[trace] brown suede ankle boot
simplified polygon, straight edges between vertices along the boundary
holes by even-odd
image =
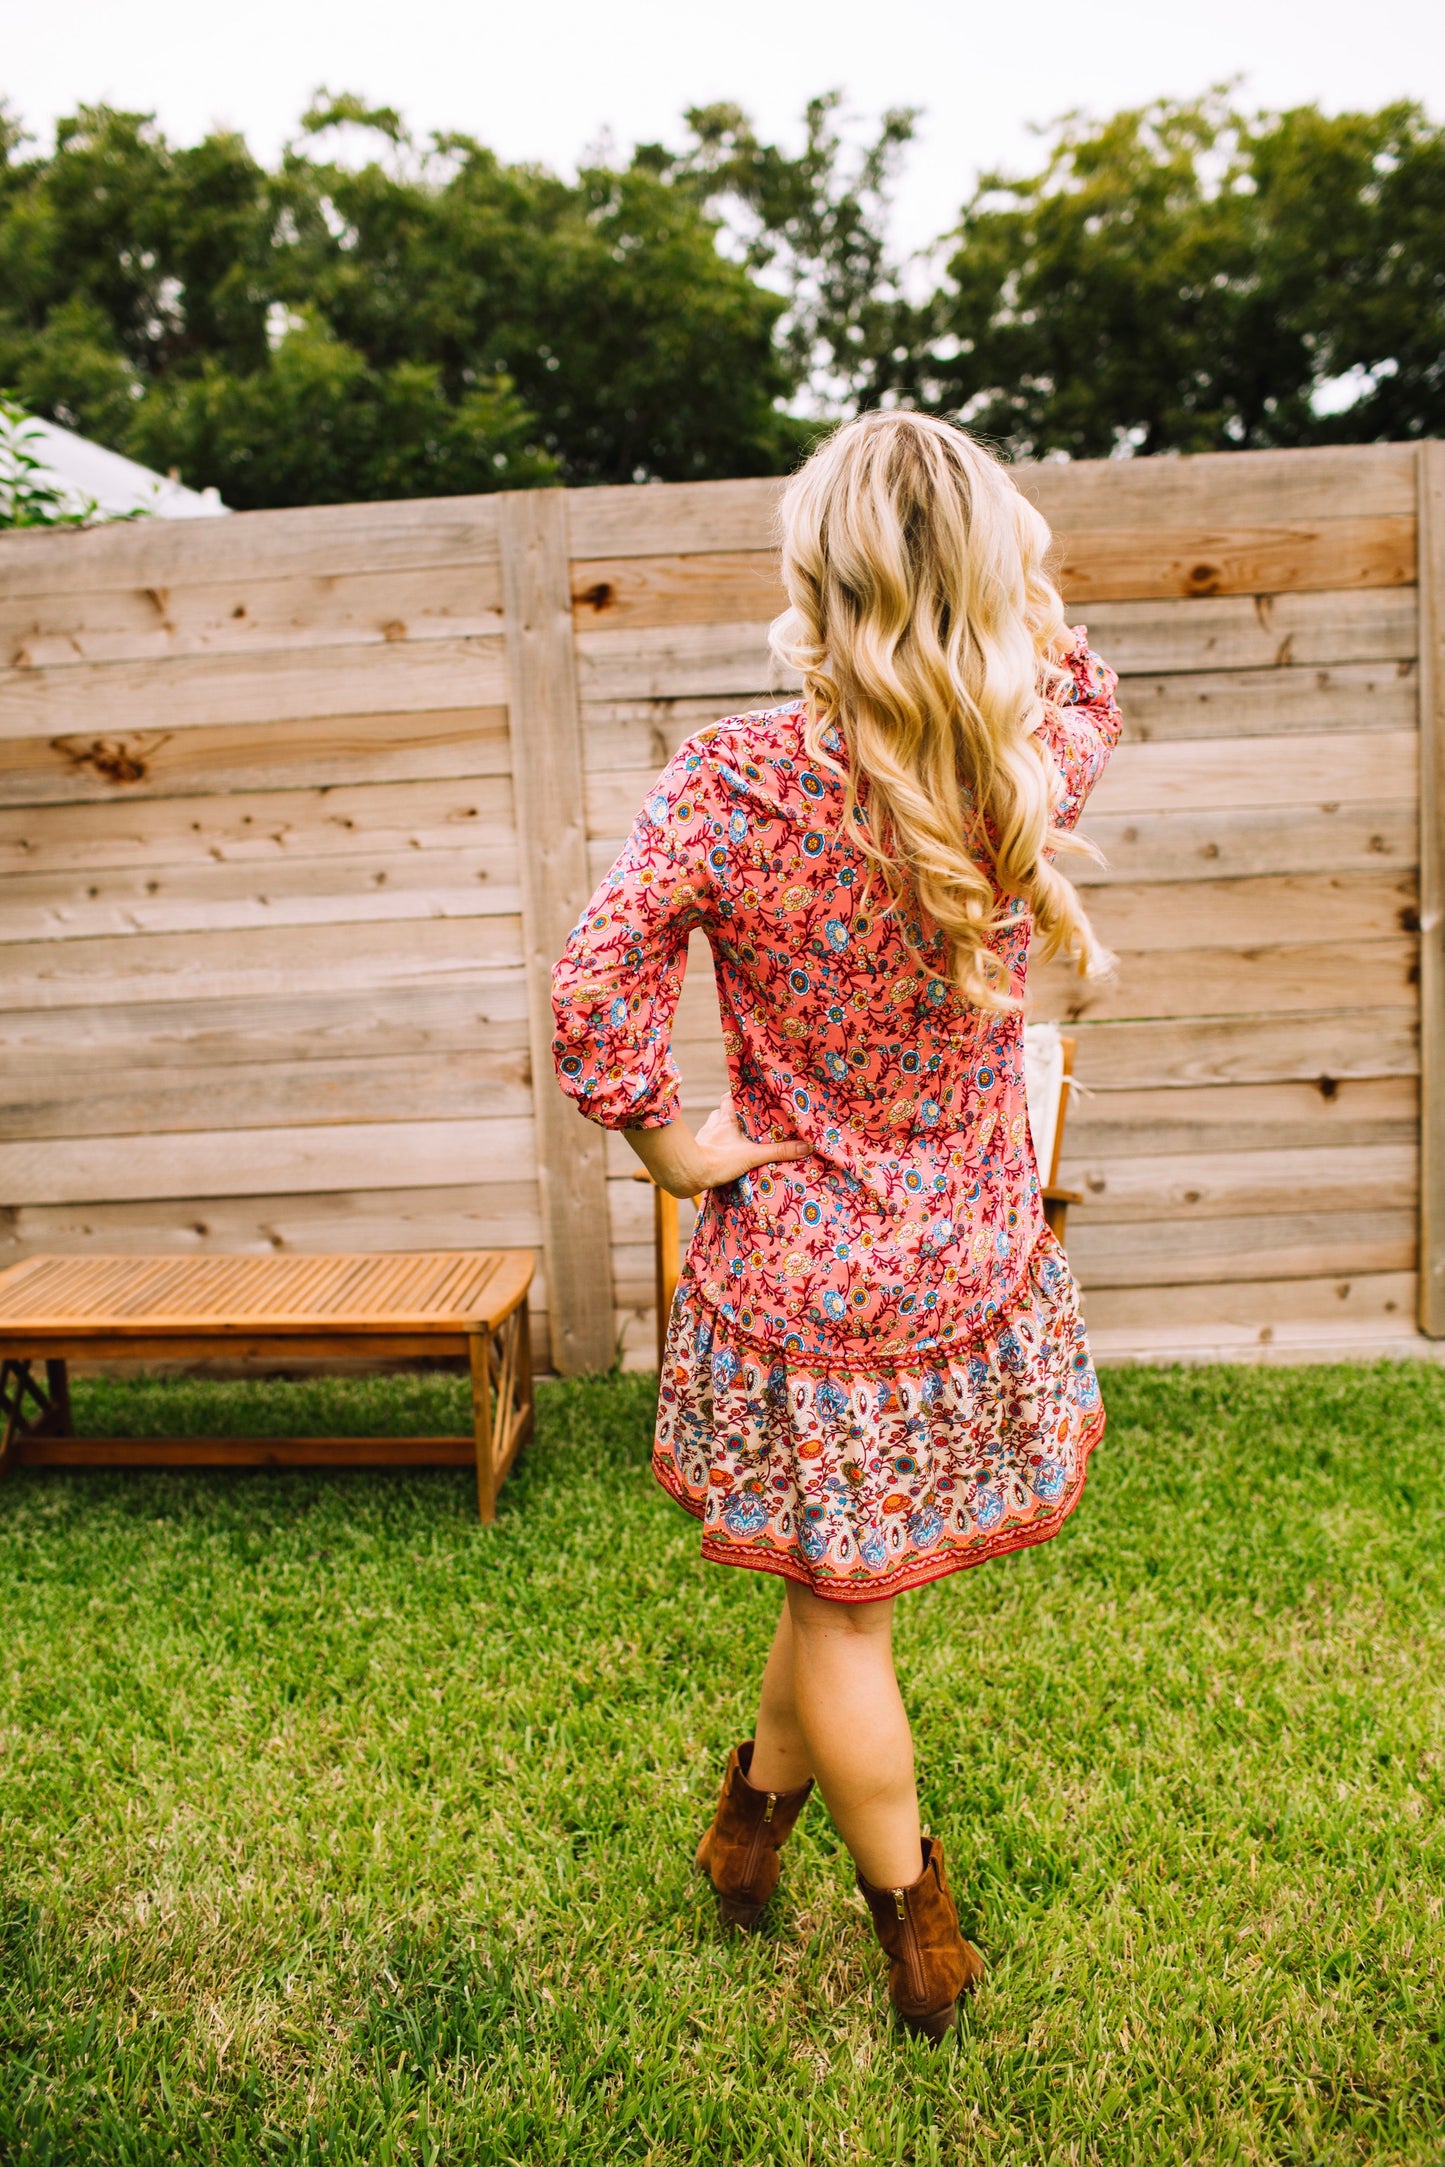
[[[889,1992],[902,2025],[937,2042],[956,2024],[958,1995],[979,1985],[986,1967],[980,1953],[961,1937],[955,1905],[947,1884],[941,1841],[925,1837],[922,1844],[923,1871],[914,1883],[895,1889],[875,1888],[859,1872],[856,1880],[869,1908],[877,1937],[890,1959]]]
[[[781,1875],[777,1851],[793,1827],[813,1787],[811,1780],[790,1792],[765,1792],[748,1782],[754,1744],[750,1739],[731,1752],[715,1816],[699,1845],[694,1864],[711,1879],[724,1920],[743,1928],[754,1928]]]

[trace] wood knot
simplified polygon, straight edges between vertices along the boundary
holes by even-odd
[[[1339,1081],[1326,1073],[1317,1079],[1317,1087],[1322,1097],[1327,1100],[1331,1100],[1335,1098],[1339,1090]]]
[[[577,602],[591,607],[594,612],[599,614],[612,605],[615,599],[615,589],[611,582],[599,581],[576,597]]]
[[[88,771],[115,785],[134,784],[146,780],[150,760],[168,740],[170,732],[153,732],[128,737],[85,739],[62,737],[51,740],[51,747],[77,771]]]
[[[1206,596],[1218,593],[1222,575],[1218,565],[1203,562],[1190,567],[1185,576],[1185,584],[1188,594],[1196,596]]]

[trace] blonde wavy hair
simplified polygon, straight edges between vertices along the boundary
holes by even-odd
[[[1046,701],[1062,687],[1066,631],[1061,599],[1045,568],[1051,530],[996,459],[956,426],[911,411],[872,412],[835,430],[789,481],[781,499],[782,567],[789,607],[770,628],[773,653],[802,674],[810,754],[832,766],[824,739],[835,728],[846,747],[847,814],[860,847],[884,880],[894,906],[914,901],[945,936],[952,982],[971,1003],[993,1011],[1016,1008],[1006,967],[992,946],[1018,897],[1031,909],[1043,953],[1066,953],[1090,976],[1106,973],[1112,961],[1094,936],[1078,894],[1049,854],[1070,849],[1098,858],[1093,846],[1054,824],[1062,781],[1039,731]]]

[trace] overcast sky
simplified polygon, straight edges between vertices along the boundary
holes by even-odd
[[[479,137],[510,159],[539,160],[564,171],[607,129],[619,144],[676,137],[683,107],[726,97],[744,104],[765,131],[789,135],[808,95],[839,86],[862,117],[897,103],[924,107],[924,121],[898,199],[899,240],[920,247],[951,222],[978,169],[1026,161],[1036,153],[1028,128],[1075,106],[1102,113],[1164,94],[1186,96],[1237,75],[1251,104],[1321,103],[1331,111],[1413,97],[1445,117],[1445,7],[1432,0],[1316,0],[1304,10],[1283,0],[1219,0],[1190,8],[1153,0],[833,0],[826,7],[797,0],[610,0],[269,0],[221,9],[182,0],[0,0],[0,94],[47,147],[56,117],[94,100],[154,112],[174,140],[192,141],[218,122],[241,129],[262,158],[272,158],[319,84],[399,107],[415,132],[453,128]]]

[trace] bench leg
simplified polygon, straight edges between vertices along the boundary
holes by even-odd
[[[0,1363],[0,1414],[5,1419],[0,1442],[0,1473],[13,1463],[23,1442],[33,1438],[67,1438],[73,1435],[67,1364],[63,1360],[49,1359],[45,1362],[46,1381],[43,1387],[35,1376],[35,1363],[29,1359],[7,1359]]]
[[[494,1429],[492,1409],[492,1332],[485,1329],[469,1333],[469,1364],[471,1383],[479,1517],[484,1525],[495,1520],[497,1479],[494,1451]]]
[[[529,1306],[525,1294],[513,1315],[513,1327],[516,1334],[516,1449],[530,1440],[533,1433],[535,1412]]]
[[[499,1488],[518,1451],[533,1433],[534,1407],[529,1312],[525,1297],[493,1331],[482,1329],[468,1334],[480,1519],[487,1525],[494,1521]]]

